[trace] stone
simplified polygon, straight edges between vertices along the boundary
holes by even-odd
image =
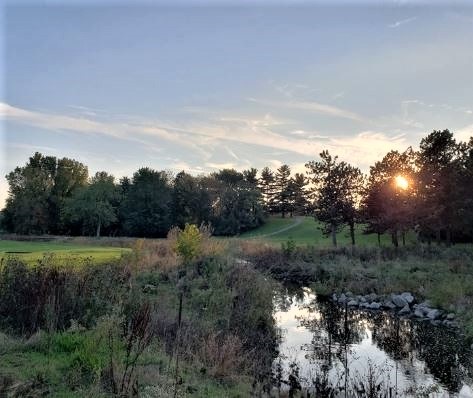
[[[348,301],[347,305],[351,307],[358,306],[358,301],[351,299],[353,300]]]
[[[404,298],[399,295],[392,295],[391,300],[396,306],[396,307],[401,308],[405,307],[408,303],[407,302]]]
[[[432,309],[427,312],[427,318],[428,318],[432,320],[436,320],[440,315],[440,311],[437,309]]]
[[[424,312],[418,308],[416,310],[415,308],[414,315],[415,316],[419,318],[423,318],[424,316]]]
[[[401,315],[406,315],[410,313],[411,311],[411,310],[408,304],[406,304],[399,312],[398,314]]]
[[[372,302],[377,300],[378,298],[378,296],[374,293],[372,293],[365,296],[365,297],[367,301],[371,303]]]
[[[409,304],[413,303],[414,301],[414,296],[409,292],[403,292],[401,295],[402,298]]]
[[[396,308],[396,305],[390,300],[386,300],[385,302],[384,300],[383,306],[384,308],[391,309],[391,310]]]
[[[332,295],[332,299],[333,301],[337,301],[338,299],[338,298],[336,293],[333,293]]]
[[[369,304],[368,308],[377,310],[381,308],[381,304],[378,302],[371,302],[373,303]]]
[[[341,303],[345,303],[347,299],[344,293],[342,293],[338,299],[338,302]]]
[[[447,314],[446,318],[447,320],[451,320],[455,319],[455,315],[454,313],[451,313]]]

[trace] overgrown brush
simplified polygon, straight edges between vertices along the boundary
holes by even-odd
[[[95,319],[109,312],[121,295],[130,276],[126,267],[119,262],[107,264],[95,265],[87,262],[80,267],[63,265],[59,266],[55,265],[53,257],[45,257],[34,266],[27,265],[17,258],[12,257],[7,259],[0,268],[0,328],[19,334],[31,334],[40,329],[55,330],[63,330],[69,327],[71,320],[76,320],[86,326],[92,326]]]

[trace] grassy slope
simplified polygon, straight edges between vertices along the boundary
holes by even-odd
[[[332,246],[331,237],[324,236],[321,229],[323,225],[314,221],[313,217],[304,217],[301,223],[293,228],[281,232],[277,232],[296,223],[296,218],[290,218],[270,217],[262,227],[248,232],[241,235],[242,239],[263,239],[270,242],[277,243],[285,242],[292,238],[298,245]],[[377,236],[374,234],[367,235],[363,234],[363,226],[359,224],[356,228],[356,233],[355,237],[357,245],[364,246],[377,245]],[[348,228],[345,228],[337,234],[337,240],[339,245],[346,245],[351,244]],[[383,245],[390,245],[391,241],[390,236],[384,234],[381,239]]]
[[[34,242],[22,241],[0,240],[0,260],[9,256],[17,256],[29,263],[33,262],[48,254],[53,254],[58,261],[65,259],[78,258],[76,259],[91,258],[96,262],[103,262],[115,259],[120,258],[121,254],[130,249],[84,245],[62,242]],[[7,253],[9,252],[17,252],[15,253]]]

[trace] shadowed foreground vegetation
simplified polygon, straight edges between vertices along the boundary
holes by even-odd
[[[46,395],[56,397],[110,396],[179,397],[230,397],[267,396],[273,385],[272,365],[277,353],[277,332],[273,317],[273,298],[279,281],[314,287],[319,294],[350,290],[355,293],[384,293],[410,291],[420,298],[430,299],[437,306],[456,313],[464,331],[473,339],[473,250],[469,247],[442,248],[425,246],[399,248],[353,247],[334,249],[297,246],[286,241],[281,247],[244,240],[224,240],[209,238],[209,230],[186,227],[185,231],[173,230],[167,240],[135,240],[131,252],[114,261],[98,264],[88,259],[55,262],[50,255],[29,264],[12,256],[3,261],[0,272],[0,396],[17,397]]]
[[[229,257],[223,243],[206,239],[199,243],[199,253],[184,263],[173,249],[177,244],[171,241],[137,241],[134,252],[118,261],[99,265],[89,262],[80,267],[54,263],[48,256],[31,266],[16,258],[7,258],[0,271],[0,362],[0,396],[129,396],[136,395],[154,397],[185,396],[249,396],[251,390],[267,388],[276,339],[272,316],[272,284],[248,265],[236,262]],[[179,310],[179,293],[183,296],[182,315]]]

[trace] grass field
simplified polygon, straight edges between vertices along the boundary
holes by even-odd
[[[117,259],[124,253],[131,249],[85,245],[63,242],[38,242],[22,241],[0,240],[0,261],[9,256],[16,256],[29,263],[33,263],[38,260],[49,254],[53,255],[55,260],[60,263],[66,260],[84,259],[89,258],[96,263],[105,262],[110,260]]]
[[[307,245],[328,246],[332,245],[331,237],[324,235],[321,229],[322,225],[315,221],[313,217],[298,217],[290,218],[270,217],[264,225],[257,229],[244,233],[240,237],[244,239],[258,239],[279,244],[293,238],[297,245]],[[362,246],[378,245],[376,234],[367,235],[363,233],[363,225],[357,225],[355,235],[356,244]],[[337,234],[337,243],[342,246],[351,244],[349,229],[346,227]],[[391,237],[388,235],[381,235],[381,241],[383,245],[391,245]],[[409,235],[406,240],[411,241],[415,238]]]

